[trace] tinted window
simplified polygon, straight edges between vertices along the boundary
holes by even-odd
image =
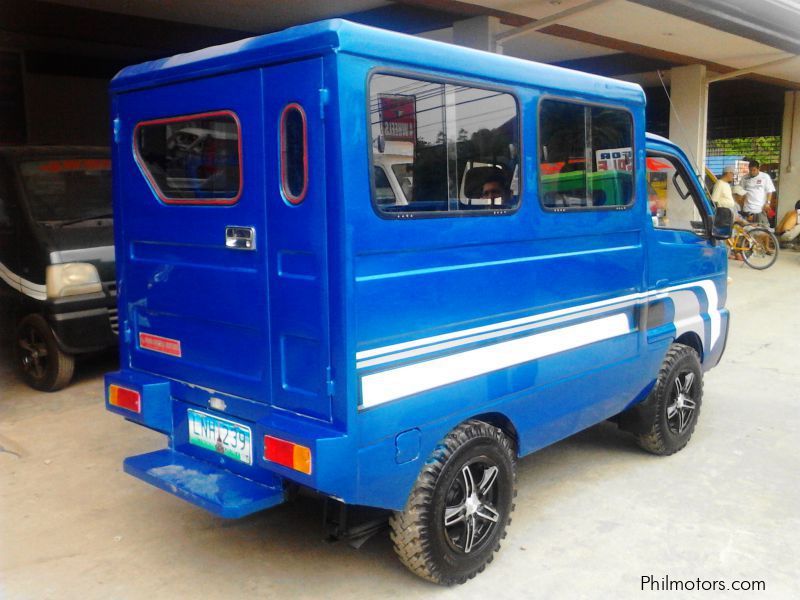
[[[171,118],[142,123],[137,126],[135,137],[137,156],[148,178],[163,201],[231,204],[239,198],[241,182],[240,159],[240,134],[238,122],[232,114],[227,112]]]
[[[545,99],[541,104],[539,120],[541,195],[543,205],[547,208],[562,210],[628,206],[633,200],[633,129],[631,115],[623,110]]]
[[[380,211],[389,216],[400,213],[405,217],[418,214],[484,212],[502,212],[515,208],[519,201],[519,129],[516,102],[510,94],[478,88],[377,74],[370,80],[370,118],[373,165],[389,165],[404,195],[387,203],[377,179],[373,182],[373,201]]]
[[[43,160],[21,162],[19,166],[25,191],[25,198],[33,218],[40,223],[56,224],[79,219],[95,217],[110,217],[112,188],[111,175],[111,161],[106,158],[50,158]]]
[[[307,183],[306,130],[305,114],[298,105],[289,105],[284,111],[281,118],[281,165],[282,187],[286,199],[293,203],[300,203],[305,196]]]
[[[660,228],[686,230],[704,234],[705,228],[700,211],[702,201],[698,191],[689,178],[677,159],[672,157],[654,155],[647,158],[648,197],[650,213],[655,227]]]

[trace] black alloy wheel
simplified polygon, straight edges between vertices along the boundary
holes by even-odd
[[[74,370],[74,357],[63,352],[59,347],[54,334],[44,318],[36,313],[27,316],[21,320],[17,328],[16,336],[15,353],[17,367],[22,377],[28,385],[37,390],[50,392],[59,390],[67,385],[71,380]]]
[[[649,452],[659,455],[671,455],[685,447],[691,437],[696,426],[702,402],[703,388],[702,368],[699,356],[693,348],[683,344],[675,343],[669,349],[662,364],[654,387],[645,403],[650,403],[652,409],[641,433],[637,437],[638,444]]]
[[[403,511],[395,512],[390,521],[395,550],[401,560],[412,572],[432,582],[447,585],[463,583],[485,569],[499,547],[514,508],[515,486],[515,452],[513,442],[498,428],[482,421],[470,420],[458,426],[443,439],[423,466]]]

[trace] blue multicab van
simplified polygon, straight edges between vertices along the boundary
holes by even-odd
[[[126,68],[112,81],[115,226],[122,369],[106,376],[107,409],[167,435],[168,447],[124,460],[125,471],[222,517],[236,518],[283,503],[297,489],[312,490],[341,506],[389,510],[391,533],[400,560],[421,577],[444,584],[465,582],[493,560],[514,506],[516,460],[610,417],[649,451],[663,456],[681,450],[693,432],[702,401],[702,375],[720,361],[727,335],[725,236],[730,234],[730,213],[714,212],[684,153],[667,140],[644,133],[645,97],[640,87],[624,82],[333,20]],[[343,509],[335,531],[347,534]]]

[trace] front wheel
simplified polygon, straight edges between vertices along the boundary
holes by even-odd
[[[645,429],[637,438],[639,445],[649,452],[659,455],[669,455],[679,451],[687,444],[695,428],[701,407],[703,390],[702,370],[699,356],[693,348],[677,343],[671,346],[663,362],[655,385],[647,402],[653,402],[652,410]]]
[[[743,257],[746,264],[752,268],[759,270],[767,269],[775,263],[777,259],[779,251],[779,242],[776,236],[772,232],[765,228],[761,227],[755,227],[747,229],[747,235],[742,236],[741,242]]]
[[[73,376],[74,368],[74,357],[62,351],[59,347],[54,334],[45,319],[40,314],[31,314],[21,320],[17,328],[15,350],[16,361],[18,370],[28,385],[37,390],[50,392],[59,390],[67,385]]]
[[[481,421],[471,420],[462,424],[448,434],[436,448],[417,478],[404,510],[393,515],[390,522],[395,550],[402,562],[413,572],[423,578],[439,584],[449,585],[464,582],[484,570],[499,547],[514,507],[515,487],[515,454],[509,439],[500,429]]]

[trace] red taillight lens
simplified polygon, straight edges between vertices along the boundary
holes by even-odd
[[[311,461],[311,452],[309,448],[267,435],[264,438],[264,459],[310,475],[312,468]]]
[[[132,411],[132,412],[141,413],[141,397],[139,392],[112,384],[109,388],[109,403],[112,405]]]

